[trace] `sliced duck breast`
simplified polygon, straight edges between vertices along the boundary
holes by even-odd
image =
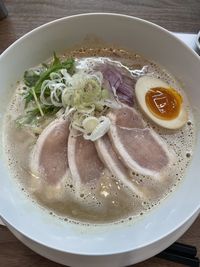
[[[126,105],[122,104],[121,107],[122,108],[114,109],[110,112],[109,112],[107,116],[111,119],[112,123],[119,127],[123,128],[127,129],[126,128],[130,129],[135,128],[141,129],[145,128],[145,124],[141,116],[135,109],[131,108]]]
[[[85,184],[89,182],[94,182],[100,178],[102,174],[104,169],[104,165],[103,164],[99,158],[96,150],[94,142],[93,142],[89,140],[85,140],[81,134],[73,129],[71,129],[70,132],[68,142],[68,156],[69,166],[73,180],[74,180],[77,187],[81,184]]]
[[[131,180],[128,173],[128,170],[119,158],[113,148],[109,138],[108,135],[104,135],[104,136],[96,141],[95,144],[98,154],[100,158],[105,165],[116,178],[118,179],[134,193],[143,198],[147,198],[146,197],[144,193],[138,185],[132,181]]]
[[[127,168],[144,175],[148,175],[156,177],[169,165],[173,157],[164,141],[162,139],[156,132],[149,128],[146,128],[144,123],[140,115],[132,108],[124,106],[122,108],[111,111],[108,115],[111,121],[111,126],[108,134],[115,150]]]
[[[33,150],[31,161],[31,170],[35,175],[45,179],[48,184],[55,185],[64,177],[67,172],[68,168],[67,146],[69,131],[69,124],[68,120],[61,119],[55,120],[46,127],[40,135]]]

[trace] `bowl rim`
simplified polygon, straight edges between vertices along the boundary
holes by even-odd
[[[105,256],[118,255],[126,253],[135,252],[145,248],[145,249],[157,244],[169,236],[175,234],[178,229],[182,227],[192,218],[199,215],[200,211],[200,207],[197,208],[197,209],[193,211],[191,215],[189,216],[175,227],[171,230],[166,233],[165,234],[165,235],[158,238],[156,238],[150,242],[146,243],[147,244],[143,243],[142,245],[132,248],[124,250],[120,250],[112,252],[113,253],[107,252],[94,252],[96,253],[90,252],[91,253],[86,252],[82,252],[70,251],[62,249],[58,249],[55,245],[49,245],[42,241],[39,241],[23,231],[18,229],[12,224],[4,219],[0,214],[0,219],[7,225],[13,229],[17,232],[18,232],[22,235],[35,243],[39,245],[41,245],[49,249],[52,249],[58,252],[65,253],[82,256]]]

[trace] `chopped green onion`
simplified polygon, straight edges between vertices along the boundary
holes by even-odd
[[[34,88],[31,88],[35,101],[36,104],[40,112],[41,116],[44,116],[44,114],[42,110],[41,106],[35,93],[35,92]]]

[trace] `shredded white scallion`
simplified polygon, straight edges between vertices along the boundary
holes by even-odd
[[[90,74],[80,71],[72,76],[68,73],[66,69],[62,69],[51,73],[49,79],[43,82],[41,88],[40,100],[43,105],[52,105],[56,107],[61,107],[61,112],[56,116],[60,116],[62,115],[71,117],[71,127],[83,133],[84,138],[88,140],[94,141],[101,137],[109,130],[110,124],[109,118],[102,116],[105,110],[110,107],[115,108],[119,107],[119,105],[115,99],[110,98],[108,91],[102,88],[103,82],[103,76],[100,71]]]
[[[83,128],[84,128],[86,134],[91,134],[100,122],[99,123],[99,119],[93,116],[91,116],[86,118],[85,118],[82,123]]]
[[[110,125],[111,123],[109,118],[104,116],[100,116],[102,117],[98,118],[99,122],[92,132],[90,134],[86,133],[83,135],[86,140],[96,141],[96,140],[100,138],[105,134],[107,133],[110,127]]]

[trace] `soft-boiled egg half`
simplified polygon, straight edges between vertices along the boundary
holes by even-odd
[[[157,124],[165,128],[172,129],[179,129],[187,122],[188,116],[183,104],[183,98],[179,92],[160,79],[155,78],[148,76],[144,76],[139,78],[135,86],[135,91],[137,100],[141,108],[148,117]]]

